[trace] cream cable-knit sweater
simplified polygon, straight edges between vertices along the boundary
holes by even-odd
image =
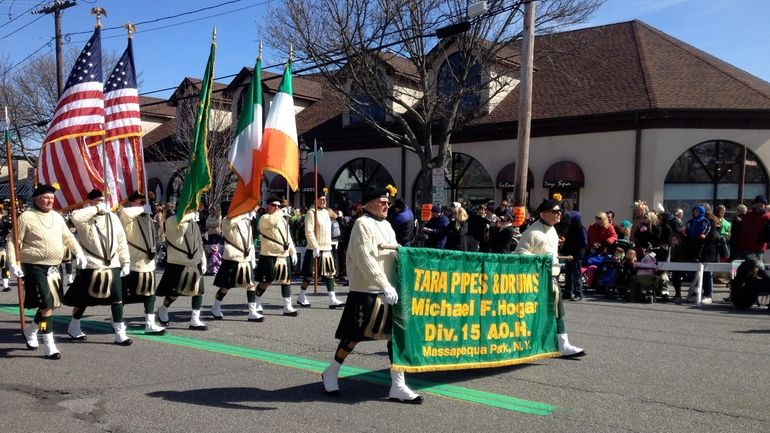
[[[283,212],[277,211],[272,214],[266,214],[261,217],[259,221],[259,229],[261,234],[260,245],[260,255],[280,257],[296,256],[296,252],[295,247],[288,228],[288,225],[283,216]],[[269,237],[282,243],[284,238],[289,245],[285,252],[283,245],[266,238]]]
[[[346,256],[350,291],[362,292],[381,292],[387,287],[394,287],[396,278],[396,259],[397,255],[395,250],[377,248],[379,244],[397,245],[395,233],[387,220],[379,221],[365,214],[356,220],[351,235]]]
[[[332,249],[331,232],[331,220],[328,209],[317,209],[311,208],[306,212],[305,219],[305,233],[307,241],[307,249],[310,250],[330,251]],[[316,223],[318,226],[318,232],[316,237]]]
[[[253,239],[251,229],[251,221],[248,217],[248,214],[242,214],[231,219],[227,216],[222,220],[221,229],[222,234],[225,238],[224,246],[223,259],[239,262],[245,262],[255,258],[253,244]],[[247,251],[249,255],[244,255],[243,251]],[[230,243],[231,241],[235,246]]]
[[[175,248],[171,246],[167,246],[167,262],[185,266],[195,266],[201,263],[204,251],[202,238],[197,222],[192,221],[193,213],[187,213],[183,218],[181,223],[177,225],[177,217],[171,217],[165,220],[165,227],[166,241],[187,252],[187,244],[194,253],[193,258],[188,258],[187,254],[179,251]]]
[[[82,254],[83,252],[75,237],[70,231],[63,217],[55,211],[43,212],[36,210],[29,210],[22,213],[17,221],[20,244],[20,262],[32,264],[55,266],[61,264],[65,254],[65,249],[69,249],[74,255]],[[6,247],[9,263],[17,263],[13,242],[8,242]]]
[[[144,207],[140,206],[134,206],[130,207],[122,207],[118,215],[121,223],[124,229],[127,241],[144,249],[150,249],[151,252],[155,252],[156,242],[156,236],[154,232],[154,223],[150,215],[146,213]],[[128,249],[131,263],[130,270],[136,272],[153,272],[156,268],[156,264],[155,260],[148,257],[147,253],[128,244]],[[144,238],[142,235],[143,230]]]
[[[87,259],[87,268],[97,270],[120,267],[131,262],[125,233],[118,217],[114,213],[110,212],[104,215],[98,215],[98,209],[94,206],[73,211],[71,220],[75,227],[80,241]],[[99,231],[103,237],[107,235],[107,221],[108,217],[112,224],[112,238],[107,240],[109,250],[107,256],[112,258],[109,264],[105,264],[102,257],[104,252]]]

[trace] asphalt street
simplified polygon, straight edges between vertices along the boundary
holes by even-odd
[[[407,375],[407,382],[426,396],[424,405],[416,406],[388,402],[388,360],[384,342],[361,343],[346,361],[339,398],[324,395],[319,375],[338,344],[333,336],[341,310],[328,310],[323,285],[311,299],[312,308],[300,310],[300,317],[283,317],[278,286],[271,287],[265,295],[265,323],[247,323],[245,291],[234,288],[224,300],[225,321],[213,321],[207,309],[215,294],[208,276],[203,317],[211,327],[206,333],[188,330],[190,299],[180,298],[171,308],[172,323],[166,337],[143,336],[141,305],[127,305],[125,314],[135,343],[128,348],[114,345],[107,307],[89,308],[84,319],[85,342],[71,341],[65,334],[70,308],[58,309],[55,329],[62,360],[43,360],[42,349],[27,351],[19,330],[15,291],[0,294],[0,430],[4,432],[240,432],[248,431],[357,432],[531,431],[536,432],[767,432],[770,421],[770,315],[766,307],[740,312],[718,301],[711,305],[635,304],[589,296],[566,305],[568,334],[572,343],[586,348],[589,355],[578,360],[549,359],[511,367]],[[728,293],[720,286],[713,299],[720,300]],[[338,290],[344,300],[346,287]]]

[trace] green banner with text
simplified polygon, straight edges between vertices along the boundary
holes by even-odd
[[[534,360],[559,356],[556,334],[555,301],[551,280],[551,259],[547,256],[532,255],[469,253],[419,248],[398,248],[398,280],[399,302],[393,306],[393,367],[408,372],[415,372],[495,367],[530,362]]]

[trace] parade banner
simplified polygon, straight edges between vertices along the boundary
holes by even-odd
[[[408,372],[416,372],[494,367],[530,362],[534,360],[559,356],[556,334],[555,299],[551,283],[551,257],[538,255],[469,253],[431,249],[402,247],[398,249],[398,280],[399,302],[393,306],[393,324],[392,335],[394,368]]]

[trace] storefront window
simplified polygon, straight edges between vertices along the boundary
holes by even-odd
[[[332,207],[339,208],[347,211],[353,203],[360,202],[364,192],[371,187],[380,189],[389,184],[395,185],[393,178],[384,166],[372,159],[366,158],[357,158],[347,163],[338,173],[335,177],[331,193],[331,199],[330,203]]]
[[[710,203],[713,207],[719,204],[723,204],[732,211],[739,202],[739,191],[741,183],[741,166],[743,159],[743,146],[734,142],[715,140],[699,144],[689,149],[676,160],[666,176],[664,188],[664,206],[668,209],[682,208],[686,210],[699,203]],[[760,194],[767,195],[768,174],[758,157],[748,149],[746,155],[745,174],[743,182],[743,198],[749,200]]]
[[[495,190],[492,178],[480,162],[467,154],[452,153],[452,161],[447,170],[444,199],[442,204],[446,205],[453,201],[457,201],[467,204],[475,205],[488,202],[494,199]],[[422,191],[422,177],[426,174],[423,172],[418,176],[413,189],[413,208],[417,208],[415,203],[420,203]]]

